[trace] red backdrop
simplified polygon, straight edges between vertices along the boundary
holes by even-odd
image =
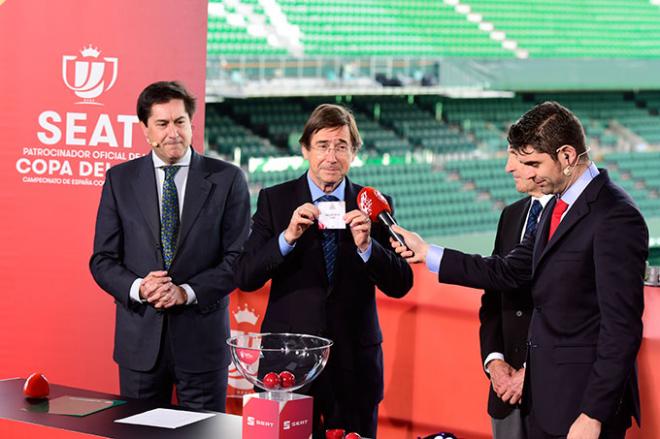
[[[194,144],[202,146],[206,29],[206,0],[116,0],[110,3],[84,0],[0,0],[0,271],[0,379],[42,371],[55,383],[117,393],[117,369],[111,358],[114,318],[113,301],[93,283],[87,266],[92,247],[94,221],[105,167],[149,150],[133,117],[137,94],[148,83],[163,79],[182,79],[199,98],[199,109],[194,118]],[[404,300],[378,299],[385,341],[386,381],[385,400],[381,407],[381,438],[411,438],[445,428],[471,438],[488,436],[489,422],[485,412],[487,382],[481,369],[478,348],[478,293],[441,285],[422,267],[416,267],[415,287]],[[656,437],[660,434],[658,361],[660,357],[658,319],[660,302],[657,289],[647,289],[645,338],[639,360],[645,428],[630,437]],[[232,295],[231,312],[234,331],[257,331],[263,317],[266,293]]]
[[[114,317],[113,301],[94,284],[88,269],[95,219],[105,167],[149,151],[134,114],[137,95],[149,82],[166,79],[181,79],[199,99],[198,111],[193,120],[196,146],[203,144],[207,2],[203,0],[118,0],[101,2],[84,0],[9,0],[0,4],[0,201],[2,219],[0,226],[0,283],[3,299],[0,308],[0,377],[25,376],[39,368],[54,382],[111,392],[117,391],[117,370],[111,358]]]

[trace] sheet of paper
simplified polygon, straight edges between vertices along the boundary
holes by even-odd
[[[343,218],[346,213],[345,202],[343,201],[331,201],[327,202],[319,202],[317,206],[320,212],[318,223],[320,229],[345,229],[346,225]]]
[[[216,416],[215,414],[207,413],[201,413],[179,410],[158,408],[125,418],[115,420],[114,422],[120,423],[149,426],[156,427],[174,429]]]

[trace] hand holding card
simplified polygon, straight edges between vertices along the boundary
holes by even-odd
[[[346,213],[345,201],[331,201],[329,202],[320,202],[316,205],[320,212],[318,220],[318,225],[319,229],[346,229],[346,224],[344,220],[344,216]]]

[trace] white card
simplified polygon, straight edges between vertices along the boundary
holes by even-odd
[[[201,413],[179,410],[166,409],[162,408],[158,408],[152,410],[124,418],[115,420],[114,422],[121,423],[174,429],[215,416],[215,414],[209,413]]]
[[[320,212],[318,220],[319,229],[345,229],[346,225],[344,218],[346,212],[345,201],[331,201],[329,202],[319,202],[317,206]]]

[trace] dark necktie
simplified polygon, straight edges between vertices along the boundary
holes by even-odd
[[[167,166],[163,168],[165,175],[165,179],[163,184],[162,199],[162,209],[161,228],[160,232],[161,236],[161,246],[164,265],[165,270],[169,270],[174,254],[177,240],[179,225],[179,206],[177,190],[174,179],[174,177],[181,167],[178,166]]]
[[[539,200],[533,200],[529,213],[527,221],[525,228],[524,238],[534,233],[537,227],[538,221],[539,216],[543,208]]]
[[[548,240],[549,242],[557,228],[561,220],[562,216],[567,209],[569,205],[562,200],[560,198],[556,203],[553,210],[552,214],[550,227],[549,232]]]
[[[337,253],[337,230],[322,230],[322,245],[325,262],[326,272],[329,284],[332,285],[334,277],[334,271]],[[318,199],[319,202],[334,201],[338,201],[338,198],[332,195],[324,195]]]

